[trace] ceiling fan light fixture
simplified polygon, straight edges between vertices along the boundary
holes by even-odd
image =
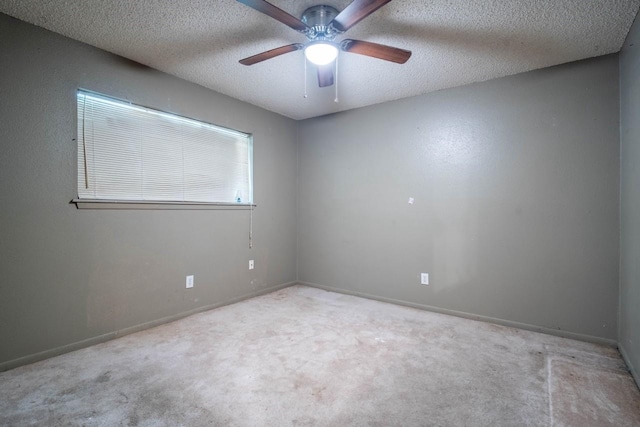
[[[304,49],[305,56],[309,61],[316,65],[326,65],[334,61],[338,54],[338,48],[333,44],[327,42],[322,41],[318,42],[311,43]]]

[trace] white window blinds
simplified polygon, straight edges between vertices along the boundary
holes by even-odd
[[[250,135],[190,119],[162,112],[82,91],[77,92],[78,132],[78,199],[107,200],[230,203],[253,204],[252,183],[252,139]]]

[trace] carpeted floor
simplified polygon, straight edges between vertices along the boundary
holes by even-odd
[[[393,305],[296,285],[258,298],[195,315],[189,318],[0,374],[0,425],[113,426],[535,426],[640,426],[640,394],[616,349]]]

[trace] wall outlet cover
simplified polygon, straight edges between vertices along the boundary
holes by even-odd
[[[421,284],[424,285],[429,285],[429,274],[427,273],[421,273]]]
[[[194,277],[193,275],[189,275],[187,276],[186,277],[186,288],[193,288],[194,284]]]

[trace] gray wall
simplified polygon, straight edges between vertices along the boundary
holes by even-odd
[[[44,356],[26,357],[45,351],[75,348],[73,344],[97,337],[108,338],[111,333],[232,300],[296,280],[296,122],[16,20],[0,14],[0,202],[0,368],[5,368]],[[249,211],[79,210],[68,202],[76,196],[76,148],[75,89],[85,88],[163,110],[254,133],[255,178],[254,249],[248,250]],[[195,288],[185,289],[186,274],[195,274]],[[256,270],[248,272],[248,259],[256,259]]]
[[[637,17],[620,54],[620,94],[621,134],[621,219],[620,308],[619,347],[632,370],[638,383],[640,383],[640,313],[640,142],[640,22]]]
[[[362,295],[433,307],[438,310],[504,320],[508,324],[523,324],[566,335],[606,341],[616,339],[617,325],[619,242],[619,119],[618,60],[616,55],[583,61],[301,122],[299,154],[298,265],[299,281]],[[431,286],[420,286],[419,272],[430,272]]]
[[[0,202],[0,370],[207,307],[279,287],[296,280],[296,260],[301,282],[387,299],[583,337],[608,340],[616,339],[619,231],[618,57],[603,57],[315,119],[295,122],[0,14]],[[69,201],[76,196],[75,91],[80,87],[255,134],[255,170],[254,249],[247,249],[248,211],[78,210]],[[621,343],[636,366],[640,352],[631,325],[638,325],[638,267],[631,263],[638,258],[638,221],[640,202],[632,162],[638,158],[638,115],[637,50],[626,49],[622,55],[623,204]],[[419,272],[430,272],[431,286],[419,286]],[[184,289],[185,274],[195,274],[195,289]],[[256,259],[256,271],[247,271],[247,259]]]

